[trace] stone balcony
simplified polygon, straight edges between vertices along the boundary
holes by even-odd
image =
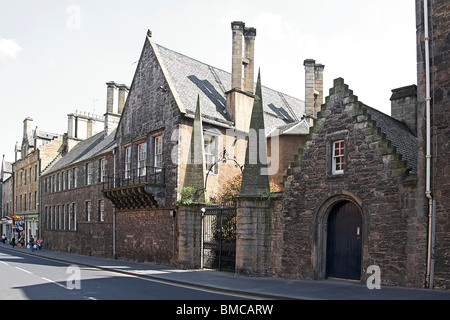
[[[165,168],[147,167],[116,173],[115,175],[106,177],[103,183],[102,191],[105,197],[111,200],[114,205],[117,209],[121,209],[159,207],[165,205]]]

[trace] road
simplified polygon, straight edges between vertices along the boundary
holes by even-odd
[[[31,300],[35,299],[44,300],[230,300],[246,299],[245,297],[206,290],[155,280],[142,278],[137,276],[121,274],[117,272],[67,264],[32,255],[0,249],[0,300]]]

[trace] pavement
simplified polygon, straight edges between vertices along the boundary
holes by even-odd
[[[383,286],[379,289],[369,289],[366,285],[349,281],[329,280],[316,280],[310,281],[268,277],[249,277],[237,275],[232,273],[209,270],[183,270],[161,265],[94,257],[53,251],[44,249],[33,251],[20,246],[13,249],[11,245],[0,243],[0,248],[8,250],[37,256],[56,261],[90,267],[132,275],[179,285],[184,285],[204,289],[210,289],[240,295],[250,296],[255,299],[296,300],[450,300],[450,290],[427,289]]]

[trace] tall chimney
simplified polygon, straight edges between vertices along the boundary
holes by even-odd
[[[305,74],[305,112],[306,116],[315,116],[315,103],[314,98],[315,78],[315,73],[314,69],[315,65],[315,60],[311,59],[304,60]]]
[[[125,95],[127,87],[124,85],[117,84],[112,81],[107,83],[107,105],[106,112],[104,115],[105,119],[104,120],[104,133],[107,137],[117,126],[120,120],[120,117],[123,109],[123,105],[125,101]],[[117,108],[116,103],[115,95],[117,87],[119,90],[117,102]]]
[[[417,85],[411,85],[392,90],[391,101],[391,116],[396,119],[406,124],[406,125],[415,135],[417,132]]]
[[[244,34],[245,44],[245,56],[243,60],[244,68],[244,91],[248,92],[253,93],[254,87],[254,43],[256,35],[256,28],[245,28]]]
[[[114,106],[115,100],[114,98],[115,94],[116,86],[115,82],[112,81],[105,84],[107,84],[107,113],[113,113],[114,111]]]
[[[325,66],[321,64],[316,64],[315,67],[315,113],[317,116],[317,113],[321,111],[321,106],[323,103],[323,71]]]
[[[118,113],[121,114],[123,114],[122,113],[126,99],[127,94],[129,90],[129,89],[126,85],[122,84],[118,84],[120,85],[117,85],[119,90],[118,95]]]
[[[24,139],[26,136],[27,138],[32,136],[32,131],[33,119],[31,117],[27,117],[23,122],[24,123],[23,130],[23,135]]]
[[[242,86],[242,50],[243,46],[242,39],[245,26],[245,23],[238,21],[231,22],[232,32],[232,89],[236,88],[241,90]]]
[[[311,59],[304,60],[305,72],[305,112],[306,116],[310,119],[310,123],[312,126],[312,119],[316,117],[317,113],[321,111],[321,106],[323,102],[323,75],[324,65],[315,63],[315,60]]]

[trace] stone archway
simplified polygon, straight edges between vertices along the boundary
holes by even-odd
[[[313,250],[313,261],[314,279],[327,279],[327,258],[331,258],[327,254],[327,250],[329,231],[328,233],[330,215],[337,215],[336,210],[339,204],[349,203],[353,207],[358,209],[361,217],[360,238],[360,248],[361,260],[360,270],[362,274],[365,259],[367,255],[369,221],[369,217],[366,209],[361,199],[356,195],[345,190],[340,193],[337,193],[328,197],[321,202],[321,204],[316,211],[314,219]],[[356,277],[358,280],[364,278],[362,277]]]

